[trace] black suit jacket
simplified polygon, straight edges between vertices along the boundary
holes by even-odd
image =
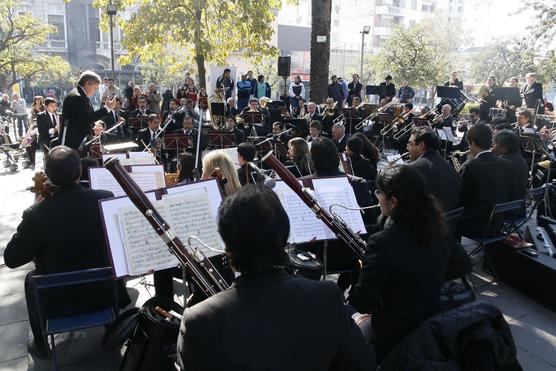
[[[375,179],[377,173],[376,168],[372,165],[371,161],[365,158],[360,155],[350,155],[350,161],[353,172],[353,175],[364,179],[368,181],[371,181]]]
[[[396,91],[395,84],[391,83],[387,85],[385,81],[380,84],[380,92],[379,97],[381,100],[388,96],[391,99],[396,96]]]
[[[185,117],[185,113],[179,110],[177,110],[173,112],[171,121],[166,128],[165,132],[169,133],[180,129],[183,128],[183,122]],[[165,123],[170,113],[170,111],[166,111],[163,113],[162,122]]]
[[[280,371],[333,370],[372,370],[375,366],[369,347],[365,344],[359,329],[345,311],[342,294],[334,283],[314,281],[293,277],[281,270],[255,279],[239,277],[233,287],[185,310],[178,340],[178,363],[181,370],[247,371],[252,370]]]
[[[232,130],[233,135],[234,133],[235,144],[238,145],[244,142],[245,142],[245,135],[244,131],[241,130],[236,127]]]
[[[528,108],[536,108],[538,103],[539,110],[538,108],[537,113],[544,114],[543,88],[541,83],[535,82],[530,87],[526,84],[521,90],[522,95],[523,93],[525,103]]]
[[[343,138],[339,141],[338,141],[335,139],[333,139],[334,144],[335,143],[339,153],[343,153],[345,150],[348,138],[348,136],[346,133]]]
[[[99,120],[108,114],[108,110],[104,107],[95,111],[84,91],[80,86],[70,91],[64,100],[63,105],[62,115],[64,119],[61,132],[63,144],[77,150],[84,137],[90,134],[95,121]]]
[[[76,184],[58,191],[51,197],[26,209],[23,213],[22,220],[7,246],[4,252],[4,259],[7,266],[12,268],[21,266],[35,259],[35,274],[48,274],[110,266],[107,248],[98,204],[99,200],[112,197],[113,193],[106,191],[85,189]],[[48,297],[48,303],[46,307],[50,310],[57,313],[73,310],[77,311],[102,307],[111,297],[107,295],[106,286],[99,287],[95,286],[98,290],[90,291],[86,298],[76,293],[76,289],[83,290],[83,285],[75,288],[64,288]],[[76,294],[82,300],[75,300],[73,308],[64,308],[57,305],[59,298],[66,299]]]
[[[323,117],[315,112],[311,117],[310,113],[309,116],[311,119],[311,121],[317,121],[321,123],[322,123],[323,119]]]
[[[475,237],[482,237],[490,216],[492,209],[495,204],[506,202],[516,198],[517,192],[517,184],[512,165],[509,161],[497,157],[491,152],[487,152],[482,154],[476,158],[468,161],[463,165],[460,173],[461,177],[462,187],[460,197],[460,203],[465,209],[461,220],[458,227],[460,235]],[[499,232],[502,220],[500,219],[495,220],[488,232],[489,235]]]
[[[50,114],[46,110],[37,114],[37,127],[39,134],[39,142],[43,142],[50,141],[55,135],[51,137],[49,133],[49,129],[57,127],[56,125],[52,120]],[[58,118],[61,120],[61,117]]]
[[[446,241],[441,239],[429,246],[420,246],[410,230],[402,226],[387,222],[384,230],[372,235],[369,239],[363,260],[359,280],[347,301],[362,313],[372,313],[372,324],[375,335],[374,343],[377,359],[380,362],[396,344],[428,318],[440,311],[440,290],[446,270],[448,251]]]
[[[137,144],[138,144],[140,149],[145,149],[145,145],[147,145],[148,146],[151,141],[151,133],[149,128],[145,128],[140,130],[136,139]],[[159,138],[162,139],[163,135],[163,133],[159,135]],[[162,130],[160,129],[156,131],[155,135]]]
[[[426,191],[432,194],[440,203],[444,211],[448,211],[453,210],[459,207],[459,198],[461,183],[458,175],[451,164],[446,160],[436,151],[429,151],[422,156],[410,164],[419,170],[425,179],[425,187]]]
[[[529,166],[527,162],[519,152],[509,154],[504,154],[499,157],[508,161],[512,164],[513,174],[515,178],[516,186],[515,184],[516,189],[515,193],[511,195],[513,200],[524,199],[526,194],[529,180]]]

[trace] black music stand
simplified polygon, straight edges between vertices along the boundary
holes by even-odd
[[[254,145],[258,147],[258,151],[261,156],[269,152],[269,151],[273,151],[275,156],[279,159],[287,157],[287,151],[284,145],[281,141],[272,139],[273,138],[267,138]]]
[[[539,134],[533,133],[522,133],[520,136],[521,144],[524,151],[527,152],[532,153],[531,165],[530,170],[530,174],[533,175],[533,169],[535,162],[535,154],[543,154],[550,158],[550,155],[545,143],[542,139]]]
[[[415,127],[427,126],[431,127],[430,126],[428,119],[424,118],[415,117],[413,118],[412,119],[413,124],[414,122]]]
[[[460,90],[458,87],[452,86],[437,86],[436,88],[437,92],[437,96],[441,98],[446,98],[459,99],[461,96]]]
[[[248,112],[241,113],[240,116],[244,121],[247,124],[258,124],[264,122],[263,117],[263,113],[259,112],[252,112],[246,111]]]
[[[209,146],[219,148],[225,148],[236,147],[235,136],[232,132],[221,130],[216,130],[212,129],[208,131],[208,136]]]
[[[498,100],[507,101],[513,102],[522,100],[520,93],[520,89],[516,87],[497,87],[496,90],[496,96]]]
[[[220,128],[224,127],[225,123],[225,103],[215,102],[211,102],[210,105],[211,118],[215,119],[218,123],[218,127]]]
[[[179,153],[191,148],[190,142],[192,141],[192,137],[184,134],[167,134],[162,137],[165,151],[171,151],[176,150],[176,159]]]
[[[299,136],[304,137],[308,134],[309,130],[309,126],[307,121],[303,118],[286,118],[285,117],[284,122],[287,128],[288,124],[292,129],[293,127],[294,136]]]
[[[353,130],[353,120],[361,120],[362,118],[359,113],[357,109],[353,107],[348,107],[350,108],[344,108],[342,112],[344,114],[346,125],[347,132],[351,135]]]
[[[140,130],[148,127],[148,117],[146,116],[137,116],[135,117],[128,117],[128,126],[133,130],[139,131]]]

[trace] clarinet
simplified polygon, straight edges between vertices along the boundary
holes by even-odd
[[[269,151],[262,159],[263,162],[275,171],[275,172],[301,199],[316,215],[320,219],[324,222],[334,234],[348,245],[359,259],[363,258],[366,248],[366,242],[357,234],[340,218],[328,212],[318,204],[317,200],[303,187],[299,183],[295,176]]]
[[[176,235],[174,231],[159,214],[143,191],[139,187],[130,176],[121,164],[117,158],[111,158],[106,162],[104,166],[115,178],[126,194],[143,215],[179,261],[191,274],[193,279],[208,297],[216,294],[227,289],[229,285],[223,278],[207,257],[199,250],[192,252],[188,251],[182,242]]]

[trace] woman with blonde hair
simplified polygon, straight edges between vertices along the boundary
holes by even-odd
[[[225,152],[221,150],[217,150],[207,153],[202,160],[202,167],[203,171],[202,176],[203,180],[216,178],[215,170],[219,169],[222,173],[222,177],[226,179],[226,182],[223,186],[226,197],[231,195],[241,188],[241,186],[233,163],[230,156]]]

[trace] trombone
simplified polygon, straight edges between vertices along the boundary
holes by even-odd
[[[398,125],[402,123],[407,120],[407,119],[412,112],[413,111],[408,111],[407,113],[403,113],[399,115],[392,120],[392,123],[381,130],[380,135],[386,136],[388,135],[392,132],[398,132]],[[407,124],[410,126],[415,125],[412,123]],[[405,127],[404,129],[401,130],[405,130]],[[394,137],[395,139],[395,134]]]
[[[381,113],[382,113],[389,108],[392,104],[397,103],[397,99],[396,102],[393,98],[389,103],[382,107],[380,107],[363,120],[357,125],[355,126],[355,130],[359,130],[361,127],[370,125],[368,122],[372,121],[377,116]]]

